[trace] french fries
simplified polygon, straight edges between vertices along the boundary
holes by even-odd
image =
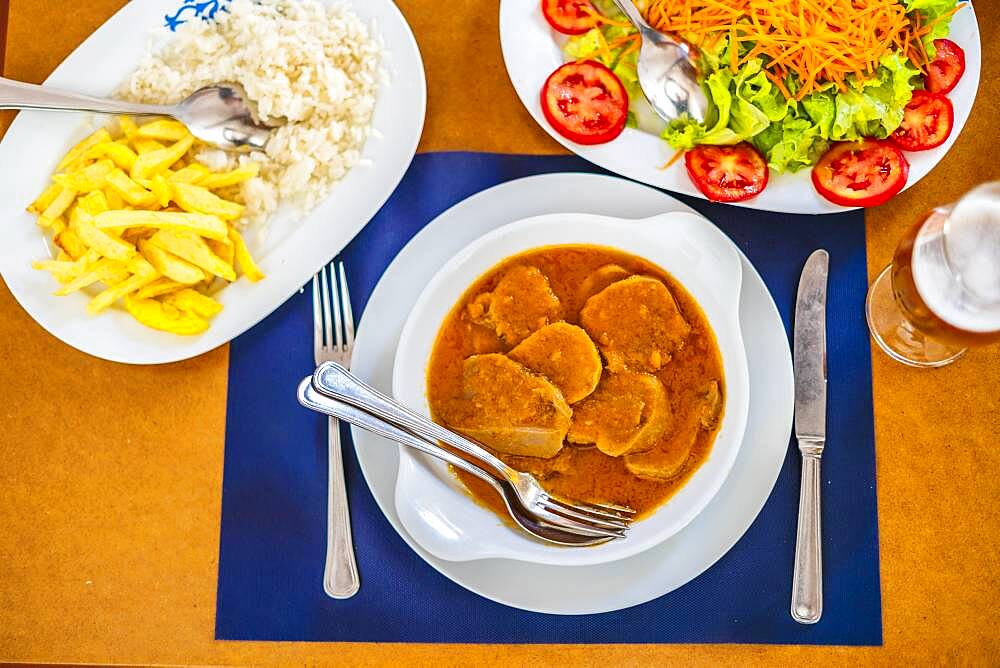
[[[118,303],[141,324],[173,334],[192,335],[206,331],[212,318],[222,310],[222,304],[207,293],[216,278],[231,282],[242,275],[254,283],[264,278],[235,225],[244,213],[244,206],[214,192],[257,177],[259,166],[254,162],[227,172],[214,172],[196,161],[197,141],[180,122],[161,118],[139,125],[129,117],[119,117],[119,137],[107,129],[98,130],[73,147],[59,163],[51,183],[26,210],[36,216],[38,225],[51,233],[57,259],[34,261],[32,267],[51,273],[59,285],[54,294],[66,295],[83,290],[91,291],[87,311],[94,315]]]

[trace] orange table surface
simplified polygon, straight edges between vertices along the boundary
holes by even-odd
[[[1000,346],[973,351],[950,368],[920,372],[894,363],[875,350],[873,356],[884,647],[712,645],[624,645],[620,646],[331,644],[215,641],[214,624],[228,357],[225,346],[194,360],[161,367],[130,367],[93,359],[57,341],[31,320],[3,286],[0,290],[0,619],[0,661],[237,664],[322,662],[343,665],[529,665],[630,666],[680,663],[692,665],[945,663],[994,664],[1000,661],[1000,540],[1000,391]],[[524,111],[507,79],[499,50],[497,0],[452,2],[399,0],[424,54],[429,89],[428,112],[421,151],[461,149],[518,153],[563,153]],[[904,230],[932,205],[952,201],[979,181],[1000,178],[997,103],[1000,98],[1000,1],[982,0],[976,4],[985,52],[980,91],[968,125],[944,160],[920,184],[867,214],[870,275],[886,264]],[[0,21],[8,10],[3,75],[37,83],[124,2],[120,0],[0,0]]]

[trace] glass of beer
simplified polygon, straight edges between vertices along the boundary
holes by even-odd
[[[978,186],[955,203],[934,209],[908,232],[898,246],[891,265],[884,269],[870,287],[866,302],[867,321],[872,336],[885,353],[900,362],[916,367],[939,367],[954,361],[966,351],[967,347],[1000,341],[1000,180]]]

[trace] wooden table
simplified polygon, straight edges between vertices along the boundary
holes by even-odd
[[[811,662],[901,664],[911,661],[984,664],[999,661],[1000,527],[1000,347],[976,350],[945,370],[917,371],[893,363],[876,350],[873,354],[884,639],[882,648],[685,645],[635,646],[462,646],[221,642],[213,640],[226,396],[227,348],[221,348],[194,360],[163,367],[131,367],[96,360],[63,345],[33,322],[3,287],[0,291],[0,640],[0,660],[149,663],[357,663],[538,665],[544,663],[611,666],[681,662],[702,665]],[[446,3],[399,0],[425,57],[429,89],[428,113],[421,151],[460,149],[520,153],[563,153],[525,112],[507,80],[499,49],[496,1]],[[868,214],[870,274],[885,266],[903,230],[933,205],[954,200],[979,181],[1000,178],[997,104],[1000,97],[1000,1],[977,2],[985,60],[978,98],[968,124],[949,155],[917,186]],[[0,0],[0,20],[9,4],[4,75],[37,83],[122,4],[123,0]]]

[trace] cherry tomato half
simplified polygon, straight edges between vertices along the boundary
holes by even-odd
[[[842,142],[834,144],[820,159],[813,169],[812,178],[815,189],[824,197],[833,203],[845,206],[866,207],[883,203],[902,190],[906,183],[909,166],[901,151],[891,143],[882,140],[866,139],[859,142]]]
[[[900,125],[889,138],[903,150],[914,151],[927,150],[941,145],[949,136],[953,126],[954,118],[953,108],[949,99],[940,93],[932,93],[917,89],[904,110],[904,117]]]
[[[626,126],[628,107],[628,96],[620,80],[610,69],[594,60],[567,63],[558,68],[548,77],[541,91],[541,104],[545,117],[555,130],[568,139],[581,144],[597,144],[610,141],[618,136]]]
[[[585,33],[596,26],[597,22],[594,17],[596,11],[589,0],[541,0],[542,12],[547,22],[558,32],[573,35]]]
[[[734,146],[714,146],[706,145],[698,146],[685,153],[685,164],[690,178],[702,193],[710,200],[722,202],[735,202],[749,199],[757,195],[765,188],[770,174],[765,160],[753,146],[747,143],[742,143]]]
[[[965,55],[963,50],[953,41],[946,39],[938,39],[933,42],[936,49],[936,57],[930,62],[926,79],[926,88],[929,92],[946,94],[954,88],[965,71]]]

